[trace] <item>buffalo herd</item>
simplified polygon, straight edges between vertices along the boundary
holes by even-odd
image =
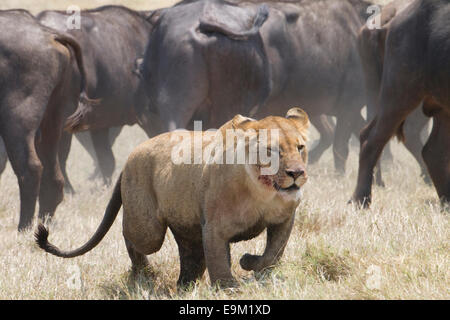
[[[37,198],[39,198],[39,218],[52,217],[58,204],[63,200],[63,191],[64,179],[60,168],[59,149],[64,147],[63,129],[65,119],[76,110],[78,104],[87,105],[92,102],[87,96],[87,78],[83,60],[82,50],[78,42],[71,36],[46,27],[39,23],[37,19],[24,10],[0,11],[0,106],[1,110],[0,130],[11,165],[18,178],[21,205],[20,212],[19,231],[28,228],[32,222]]]
[[[120,6],[106,6],[81,12],[79,28],[67,29],[68,12],[62,11],[45,11],[34,16],[23,9],[0,11],[0,173],[8,158],[18,179],[20,191],[20,231],[31,227],[37,199],[39,199],[39,219],[51,218],[66,191],[74,192],[65,170],[73,133],[98,161],[98,170],[105,184],[110,183],[115,164],[111,147],[122,126],[138,124],[149,137],[179,128],[192,128],[194,120],[202,120],[203,129],[217,128],[237,113],[259,118],[269,115],[284,115],[292,106],[299,105],[305,110],[320,135],[320,141],[310,153],[310,162],[316,162],[328,147],[332,146],[336,173],[344,174],[352,133],[360,138],[359,170],[356,188],[350,202],[367,207],[371,201],[371,188],[375,172],[377,184],[383,185],[379,160],[384,147],[395,134],[402,141],[421,167],[423,178],[432,182],[442,202],[450,201],[450,3],[446,0],[396,0],[381,8],[376,26],[367,25],[373,3],[363,0],[184,0],[172,7],[149,11],[136,11]],[[432,131],[425,145],[421,143],[421,133],[428,123],[430,117],[433,121]],[[361,114],[365,106],[367,117]]]

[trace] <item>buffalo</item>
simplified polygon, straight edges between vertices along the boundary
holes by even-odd
[[[433,118],[433,126],[432,131],[422,151],[422,155],[438,195],[443,202],[450,202],[450,59],[450,23],[450,3],[446,0],[415,0],[392,19],[387,28],[384,52],[383,71],[381,77],[381,83],[376,103],[377,113],[374,119],[361,132],[361,145],[357,185],[352,200],[359,205],[369,206],[371,202],[371,190],[373,169],[385,145],[393,135],[403,136],[403,124],[406,118],[423,102],[423,110],[426,115]]]
[[[335,166],[338,172],[344,172],[346,159],[348,155],[348,141],[352,133],[357,134],[366,123],[361,114],[365,101],[363,74],[356,45],[356,37],[367,16],[366,11],[369,4],[363,0],[285,1],[271,1],[263,4],[248,2],[191,0],[183,1],[171,8],[159,10],[150,15],[154,25],[143,60],[137,69],[142,78],[138,92],[140,101],[146,96],[147,101],[139,106],[142,122],[147,123],[153,134],[182,127],[192,128],[193,120],[202,120],[205,128],[216,127],[236,113],[240,113],[263,117],[269,114],[284,114],[288,106],[301,105],[311,117],[311,121],[321,133],[321,142],[311,156],[315,161],[329,145],[333,132],[325,116],[335,116],[337,121],[333,144]],[[72,131],[82,130],[95,125],[96,108],[91,109],[77,110],[77,115],[70,119]]]
[[[160,10],[152,17],[155,25],[139,71],[143,78],[139,92],[146,92],[148,100],[144,114],[151,115],[155,133],[181,127],[192,128],[193,120],[202,120],[205,127],[215,127],[231,115],[238,112],[261,117],[270,114],[282,114],[289,105],[302,105],[311,117],[311,121],[321,134],[319,145],[310,153],[312,162],[317,161],[332,142],[336,169],[340,173],[345,172],[345,163],[349,152],[348,141],[352,133],[357,135],[366,122],[360,112],[366,103],[363,72],[356,43],[358,31],[367,19],[367,7],[372,4],[363,0],[285,1],[270,1],[262,5],[251,1],[215,1],[193,0],[183,1],[171,8]],[[87,115],[84,120],[74,121],[73,127],[78,128],[89,123]],[[337,120],[335,131],[326,116],[335,116]],[[82,115],[93,111],[80,110]]]
[[[142,116],[138,113],[144,108],[138,108],[139,100],[137,93],[138,84],[140,80],[136,72],[136,62],[143,54],[146,48],[149,36],[153,27],[152,18],[154,12],[137,12],[122,6],[113,6],[109,5],[94,9],[81,11],[80,29],[67,29],[68,13],[61,11],[43,11],[37,17],[41,23],[52,28],[69,34],[79,42],[82,49],[87,76],[89,96],[98,100],[94,112],[79,113],[68,119],[67,127],[69,131],[88,129],[102,176],[105,183],[109,185],[115,165],[114,157],[111,149],[112,143],[119,133],[121,126],[139,124],[149,135],[154,133],[147,123],[139,120]],[[61,150],[61,161],[66,180],[65,165],[70,145],[65,150]],[[78,129],[71,125],[71,119],[86,121],[85,114],[88,119],[90,125],[79,124]],[[91,150],[89,140],[80,138],[79,140],[87,150]],[[119,127],[110,132],[111,127]],[[70,139],[68,133],[66,138]]]
[[[359,31],[368,18],[367,8],[373,3],[361,0],[285,1],[269,1],[263,4],[257,3],[262,1],[216,1],[189,0],[160,12],[144,58],[142,69],[144,86],[149,98],[148,108],[160,117],[164,130],[180,127],[192,128],[192,120],[202,120],[206,127],[218,126],[224,119],[237,112],[263,117],[269,114],[283,114],[288,106],[300,105],[309,113],[312,122],[320,134],[320,142],[310,153],[310,161],[315,163],[332,143],[336,171],[345,173],[345,164],[349,151],[348,142],[352,133],[358,136],[366,121],[360,113],[366,102],[363,67],[360,60],[358,41]],[[426,124],[420,115],[410,122],[413,128]],[[376,183],[384,186],[379,169]],[[328,121],[330,116],[336,116],[336,127]],[[368,107],[368,117],[374,114],[371,103]],[[413,137],[407,141],[415,141],[414,130],[406,133]],[[417,147],[406,144],[413,153]]]
[[[0,134],[4,141],[7,154],[18,180],[20,191],[20,217],[18,229],[21,231],[31,226],[35,209],[37,197],[39,196],[39,217],[43,219],[53,216],[57,206],[63,199],[63,191],[64,179],[60,169],[58,154],[65,118],[76,110],[78,102],[86,106],[92,102],[88,99],[86,77],[80,46],[76,40],[69,36],[43,26],[30,14],[24,10],[0,11],[0,93]]]
[[[363,67],[365,77],[367,100],[368,119],[372,120],[375,116],[377,108],[376,104],[381,84],[381,79],[383,70],[384,52],[386,38],[390,23],[395,16],[404,10],[407,6],[413,2],[412,0],[396,0],[383,7],[378,18],[380,19],[380,27],[374,28],[370,28],[367,24],[362,28],[358,36],[358,47]],[[426,183],[430,183],[430,179],[424,162],[421,153],[423,145],[421,137],[421,132],[426,128],[429,121],[418,107],[406,120],[404,127],[404,133],[405,139],[401,140],[417,161],[421,169],[421,174]]]
[[[367,18],[366,10],[369,4],[362,0],[292,1],[269,1],[265,3],[196,0],[183,2],[162,12],[151,35],[142,67],[145,90],[149,98],[148,107],[152,113],[158,115],[165,130],[192,126],[192,119],[201,120],[206,127],[215,127],[234,114],[241,113],[263,117],[269,114],[283,115],[289,106],[300,105],[311,116],[311,121],[328,140],[323,142],[311,157],[317,160],[329,144],[330,131],[322,115],[335,116],[337,120],[333,147],[335,166],[338,172],[344,172],[348,151],[348,141],[352,133],[357,134],[366,123],[360,112],[365,104],[364,78],[355,40],[359,30]]]

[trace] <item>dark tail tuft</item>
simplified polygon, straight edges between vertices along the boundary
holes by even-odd
[[[36,232],[35,233],[35,240],[39,247],[45,250],[48,246],[48,237],[49,233],[46,227],[41,223],[40,223]]]
[[[93,236],[83,245],[77,249],[69,251],[61,251],[59,248],[48,242],[48,237],[49,233],[45,226],[42,223],[38,225],[37,231],[35,233],[35,240],[39,247],[45,251],[53,255],[64,258],[73,258],[82,255],[96,247],[100,242],[109,230],[114,222],[120,209],[122,204],[121,191],[121,180],[122,174],[121,174],[116,184],[111,198],[105,211],[105,214],[102,221]]]
[[[49,231],[48,230],[42,223],[40,223],[37,230],[34,235],[35,237],[36,242],[40,248],[47,252],[57,256],[60,256],[60,250],[56,247],[48,242]]]

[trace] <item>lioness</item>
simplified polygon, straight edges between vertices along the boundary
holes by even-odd
[[[181,268],[178,285],[193,281],[202,276],[207,266],[212,285],[233,286],[237,284],[230,270],[230,243],[254,238],[267,228],[267,244],[263,256],[246,254],[240,259],[240,265],[246,270],[259,271],[276,263],[281,257],[293,226],[295,210],[300,200],[300,190],[307,179],[306,169],[307,157],[306,143],[309,120],[305,112],[297,107],[288,111],[286,118],[271,116],[258,121],[238,115],[215,132],[189,132],[190,137],[200,134],[202,148],[215,147],[225,153],[237,145],[234,136],[232,143],[225,143],[216,137],[224,136],[228,129],[243,132],[253,131],[259,138],[264,128],[269,132],[278,131],[278,142],[271,135],[266,144],[267,150],[279,160],[277,171],[270,175],[261,175],[262,169],[268,169],[268,164],[257,160],[253,165],[247,160],[241,164],[220,164],[202,159],[200,164],[173,164],[173,151],[179,144],[178,132],[164,133],[143,143],[132,152],[116,185],[102,221],[92,238],[84,246],[72,251],[64,252],[48,242],[48,230],[40,224],[35,239],[41,248],[54,255],[66,258],[76,257],[90,251],[101,241],[112,225],[123,203],[123,231],[126,245],[134,271],[149,266],[146,256],[159,250],[164,240],[167,227],[171,229],[179,248]],[[250,139],[245,139],[245,152],[249,153]]]

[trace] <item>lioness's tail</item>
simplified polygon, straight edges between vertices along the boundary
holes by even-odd
[[[122,204],[121,191],[121,174],[116,184],[111,198],[108,204],[102,221],[95,233],[88,242],[79,248],[71,251],[63,251],[47,241],[49,233],[43,224],[40,224],[35,234],[36,241],[40,248],[41,248],[47,252],[59,257],[67,258],[71,258],[82,255],[91,250],[100,243],[100,242],[109,230],[116,218]]]

